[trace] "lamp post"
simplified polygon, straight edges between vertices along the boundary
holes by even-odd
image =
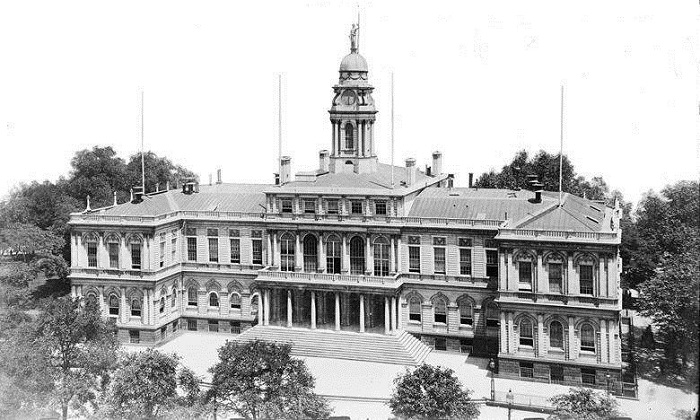
[[[512,391],[510,388],[507,394],[506,393],[506,398],[508,405],[508,420],[511,420],[511,415],[512,405],[514,400],[514,396]]]
[[[495,401],[495,381],[494,377],[495,365],[493,358],[491,358],[489,362],[488,366],[490,370],[491,380],[491,401]]]

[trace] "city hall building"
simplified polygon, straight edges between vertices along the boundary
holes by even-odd
[[[274,184],[228,184],[217,180],[209,186],[187,181],[176,188],[148,194],[136,193],[130,202],[71,215],[71,282],[73,295],[98,302],[106,316],[115,319],[121,341],[154,344],[191,330],[264,337],[306,337],[312,355],[316,340],[344,337],[347,343],[333,349],[338,356],[360,341],[366,354],[380,354],[385,336],[417,341],[411,346],[495,358],[499,375],[570,384],[610,385],[611,379],[618,388],[622,368],[620,330],[620,209],[565,193],[543,191],[536,182],[528,190],[457,188],[443,167],[441,152],[432,153],[432,166],[420,171],[413,158],[396,167],[380,162],[375,151],[378,140],[373,129],[377,116],[366,60],[358,53],[355,36],[351,35],[351,52],[342,59],[329,113],[331,128],[329,150],[320,150],[318,168],[292,175],[290,157],[281,157],[279,173]]]

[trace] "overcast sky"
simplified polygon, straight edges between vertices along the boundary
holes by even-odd
[[[6,194],[17,182],[57,178],[68,173],[74,152],[95,145],[112,145],[123,158],[140,149],[139,88],[145,88],[145,147],[195,171],[205,180],[221,166],[225,182],[272,182],[277,166],[277,74],[284,74],[283,109],[284,153],[292,156],[292,172],[313,169],[318,165],[318,150],[331,147],[328,112],[340,61],[349,51],[348,33],[357,13],[357,1],[303,1],[192,2],[0,1],[0,195]],[[565,84],[565,150],[582,176],[600,176],[635,203],[649,189],[658,190],[668,183],[698,177],[697,99],[698,49],[697,40],[698,6],[696,1],[634,1],[538,2],[361,2],[361,54],[367,59],[379,114],[375,133],[380,160],[390,162],[390,73],[395,72],[396,164],[414,156],[422,167],[435,149],[443,151],[445,172],[456,172],[457,184],[465,186],[468,172],[478,173],[507,164],[518,150],[559,152],[560,84]]]

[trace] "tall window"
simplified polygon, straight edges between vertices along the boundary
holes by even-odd
[[[519,278],[519,289],[530,290],[532,289],[532,262],[528,260],[529,261],[517,261],[518,266]]]
[[[337,236],[333,235],[328,237],[326,244],[326,258],[327,272],[337,274],[341,272],[341,262],[342,258],[341,253],[342,251],[340,239]]]
[[[561,293],[563,289],[562,287],[563,279],[562,272],[563,268],[563,264],[560,262],[550,262],[548,265],[548,271],[549,291],[552,293]]]
[[[120,308],[119,297],[113,294],[109,296],[108,305],[109,316],[110,315],[119,315],[119,310]]]
[[[218,229],[207,229],[208,242],[209,252],[209,262],[219,262],[218,237]]]
[[[549,337],[550,347],[552,348],[563,349],[563,328],[562,324],[558,321],[551,321],[549,329]]]
[[[304,213],[311,214],[317,213],[316,212],[316,201],[314,200],[305,200],[303,201],[304,207]]]
[[[472,240],[469,238],[459,238],[458,243],[459,243],[460,273],[462,275],[472,275]]]
[[[386,238],[382,237],[378,237],[374,242],[374,272],[375,276],[388,276],[390,271],[389,262],[389,257],[390,251],[389,246],[389,242]]]
[[[363,213],[363,203],[360,201],[351,201],[351,214],[355,215],[359,215]]]
[[[198,304],[198,291],[196,287],[189,287],[187,290],[187,294],[188,306],[197,306]]]
[[[171,262],[175,262],[177,259],[177,251],[178,253],[177,246],[177,241],[176,232],[172,232],[171,245]]]
[[[486,250],[486,273],[487,277],[492,278],[498,278],[498,250]]]
[[[349,150],[354,149],[354,129],[352,125],[353,124],[346,123],[345,126],[345,149]]]
[[[365,241],[360,236],[356,236],[351,239],[350,244],[350,274],[363,274],[365,270]]]
[[[446,263],[445,252],[446,238],[442,237],[434,237],[433,240],[434,249],[433,247],[434,255],[434,272],[438,274],[445,274],[446,270]]]
[[[209,297],[209,306],[212,307],[218,307],[219,305],[219,297],[217,293],[215,292],[210,292]]]
[[[533,322],[528,318],[524,318],[520,321],[519,328],[520,335],[519,344],[522,346],[528,346],[532,347],[534,345]]]
[[[159,250],[159,267],[163,267],[165,263],[165,259],[166,247],[165,236],[163,233],[160,237]]]
[[[500,324],[499,313],[499,309],[495,302],[490,301],[486,306],[486,312],[485,310],[486,319],[486,323],[487,327],[498,327]]]
[[[409,236],[408,238],[409,248],[408,246],[409,260],[409,272],[419,273],[421,265],[420,262],[420,236]]]
[[[593,295],[593,266],[588,264],[579,264],[580,282],[580,293],[587,295]]]
[[[237,264],[241,262],[240,247],[240,231],[236,229],[229,229],[230,255],[230,262]]]
[[[171,307],[175,307],[177,302],[177,290],[175,286],[172,287],[171,300]]]
[[[303,246],[303,254],[304,272],[314,272],[317,270],[318,252],[318,242],[316,237],[312,234],[308,234],[304,237]]]
[[[294,236],[289,233],[284,233],[280,239],[280,267],[281,271],[294,271],[295,257],[295,240]]]
[[[251,232],[252,252],[252,263],[258,265],[263,265],[263,257],[262,234],[262,230],[254,230]]]
[[[240,294],[233,292],[230,296],[230,308],[233,309],[240,310],[241,308],[241,298]]]
[[[410,298],[409,303],[409,321],[416,321],[421,322],[421,303],[419,298],[414,296],[414,297]]]
[[[109,263],[109,267],[117,269],[119,268],[119,243],[110,241],[108,244]]]
[[[387,205],[386,201],[376,201],[375,204],[375,215],[379,215],[382,216],[387,215]]]
[[[439,298],[433,302],[434,308],[434,323],[441,323],[446,324],[447,322],[446,303],[443,299]]]
[[[593,326],[589,324],[582,324],[580,332],[580,347],[581,351],[590,352],[595,352],[595,332]]]
[[[140,299],[134,298],[131,301],[131,316],[140,317],[141,315],[141,303]]]
[[[188,261],[197,261],[197,245],[196,228],[186,228],[187,242],[187,257]]]
[[[159,313],[164,313],[166,300],[165,296],[161,296],[159,303]],[[163,290],[162,294],[166,293]]]
[[[292,213],[293,211],[292,200],[290,199],[285,199],[281,200],[281,209],[282,213]]]
[[[460,325],[473,325],[473,307],[471,302],[467,299],[463,299],[458,302],[458,306],[460,318]]]
[[[92,239],[87,242],[88,267],[97,267],[97,242]]]
[[[131,252],[131,265],[132,269],[137,270],[141,269],[141,242],[133,242],[130,244]]]
[[[338,200],[333,199],[327,201],[327,213],[330,214],[338,214],[339,212],[339,207]]]

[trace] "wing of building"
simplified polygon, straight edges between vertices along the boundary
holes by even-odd
[[[420,171],[412,158],[396,168],[378,161],[375,149],[374,121],[377,116],[366,61],[354,47],[342,61],[329,115],[332,127],[331,148],[320,152],[318,169],[291,175],[291,158],[283,157],[275,184],[184,183],[175,189],[135,197],[131,202],[72,215],[72,294],[98,301],[106,316],[115,318],[122,341],[154,343],[189,330],[239,333],[257,325],[352,331],[393,335],[406,331],[434,349],[496,358],[500,375],[572,384],[605,384],[606,377],[618,382],[621,374],[620,311],[620,211],[576,196],[542,191],[456,188],[442,167],[442,155],[435,151],[430,170]]]

